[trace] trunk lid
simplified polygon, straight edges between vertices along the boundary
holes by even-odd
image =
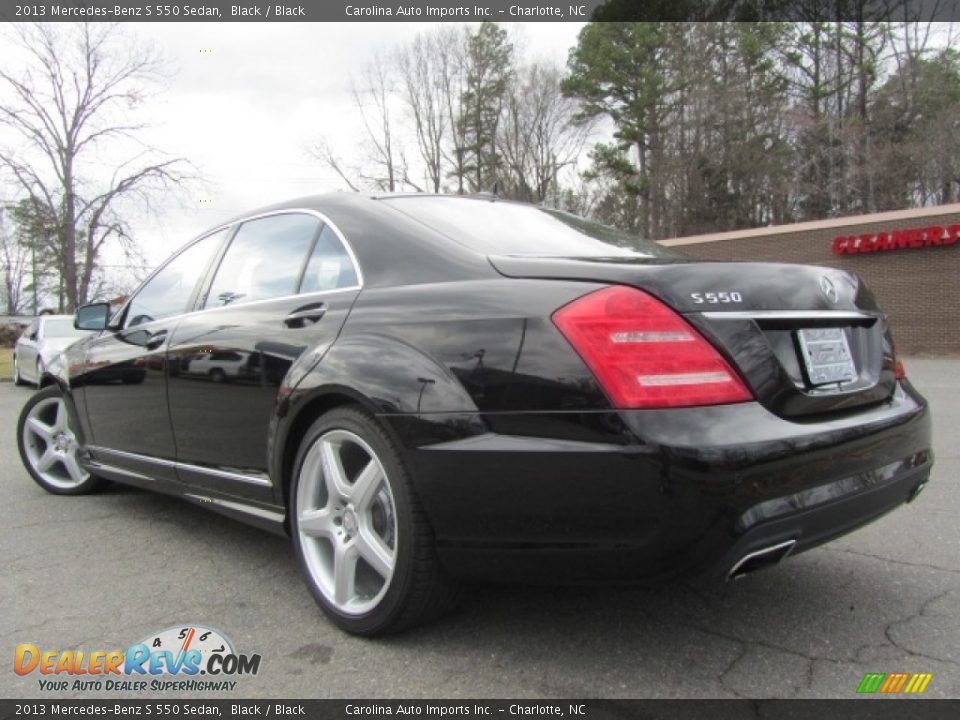
[[[760,402],[779,415],[798,419],[802,416],[844,413],[888,400],[896,386],[893,351],[886,320],[871,293],[857,276],[838,269],[804,265],[739,262],[704,262],[650,258],[566,258],[499,255],[488,257],[494,268],[506,277],[573,280],[631,285],[657,297],[683,316],[720,350],[741,374]]]

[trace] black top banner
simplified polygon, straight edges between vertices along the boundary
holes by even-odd
[[[960,0],[823,0],[816,2],[798,2],[794,0],[568,0],[561,2],[532,2],[528,0],[472,0],[461,2],[454,0],[348,0],[287,2],[279,3],[250,0],[183,0],[167,3],[145,0],[0,0],[0,20],[8,22],[67,22],[90,21],[113,22],[362,22],[373,21],[458,22],[587,21],[916,21],[952,21],[960,19]]]

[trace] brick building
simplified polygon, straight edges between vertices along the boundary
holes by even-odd
[[[960,204],[947,205],[731,232],[669,239],[660,242],[693,258],[709,260],[741,260],[804,263],[833,267],[855,272],[865,280],[890,318],[898,350],[904,353],[960,354]]]

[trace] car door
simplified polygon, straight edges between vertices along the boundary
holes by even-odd
[[[129,301],[118,317],[118,326],[104,331],[89,344],[81,370],[71,381],[82,394],[87,420],[87,446],[98,461],[145,476],[175,481],[177,477],[174,464],[176,453],[167,400],[166,348],[175,328],[193,304],[211,262],[228,234],[224,229],[201,238],[188,246],[157,270]]]
[[[180,477],[184,484],[271,503],[274,499],[268,471],[267,450],[268,432],[281,384],[294,361],[308,349],[320,352],[335,339],[360,288],[360,274],[339,233],[315,214],[300,211],[276,213],[247,220],[240,225],[198,302],[202,309],[183,318],[170,341],[169,401]]]
[[[37,343],[40,321],[39,319],[35,319],[23,333],[16,343],[16,362],[22,376],[26,379],[33,381],[37,381],[36,373]]]

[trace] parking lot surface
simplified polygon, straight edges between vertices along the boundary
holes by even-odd
[[[693,583],[650,589],[571,589],[487,587],[471,588],[459,610],[436,624],[387,639],[363,640],[344,635],[327,621],[306,590],[288,542],[175,499],[123,488],[80,498],[47,496],[21,467],[15,441],[16,418],[31,390],[0,383],[0,523],[2,527],[0,583],[0,697],[175,697],[178,693],[43,692],[37,675],[16,676],[11,665],[16,644],[31,642],[46,650],[120,650],[162,629],[192,623],[216,628],[232,639],[238,651],[263,656],[259,674],[240,680],[232,697],[430,698],[435,697],[539,698],[856,697],[855,689],[865,672],[932,672],[925,697],[960,697],[960,379],[960,359],[911,359],[906,362],[910,378],[933,404],[935,468],[931,483],[917,501],[838,541],[790,559],[778,567],[727,584]]]

